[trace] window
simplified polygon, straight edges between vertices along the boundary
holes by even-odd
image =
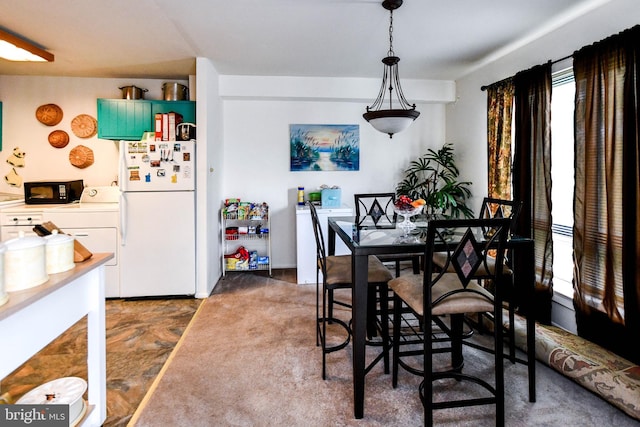
[[[554,282],[554,291],[572,298],[573,294],[572,280],[573,276],[573,211],[574,189],[574,106],[575,86],[572,68],[553,73],[553,87],[551,107],[551,126],[552,142],[551,165],[552,187],[552,223],[554,260],[553,264]]]

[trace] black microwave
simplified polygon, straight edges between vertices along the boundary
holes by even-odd
[[[63,204],[78,201],[84,188],[83,180],[73,180],[69,181],[40,181],[24,182],[25,204]]]

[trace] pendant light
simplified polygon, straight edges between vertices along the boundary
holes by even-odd
[[[380,91],[376,99],[371,106],[366,107],[367,112],[362,115],[375,129],[383,133],[388,133],[391,139],[393,135],[405,129],[420,115],[419,111],[415,110],[416,104],[411,105],[406,99],[401,88],[398,70],[399,57],[395,56],[392,45],[393,39],[392,35],[393,31],[393,11],[401,6],[403,2],[402,0],[384,0],[382,3],[383,8],[390,11],[389,38],[389,50],[387,56],[382,59],[384,66],[384,70],[382,83]],[[388,91],[388,102],[385,98]]]

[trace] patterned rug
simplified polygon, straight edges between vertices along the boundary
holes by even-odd
[[[640,367],[625,359],[611,352],[576,335],[557,327],[537,324],[536,329],[536,358],[577,383],[596,394],[632,417],[640,420]],[[524,320],[518,316],[516,323],[516,344],[526,350],[526,325]]]

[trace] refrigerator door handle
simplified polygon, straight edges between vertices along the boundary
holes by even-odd
[[[125,192],[121,192],[120,197],[119,211],[120,215],[120,228],[119,226],[120,234],[120,240],[121,246],[126,246],[127,226],[127,200]]]
[[[120,148],[119,153],[119,178],[118,182],[119,184],[119,188],[121,192],[126,192],[126,185],[127,179],[126,172],[127,170],[126,161],[127,141],[121,140],[119,148]]]

